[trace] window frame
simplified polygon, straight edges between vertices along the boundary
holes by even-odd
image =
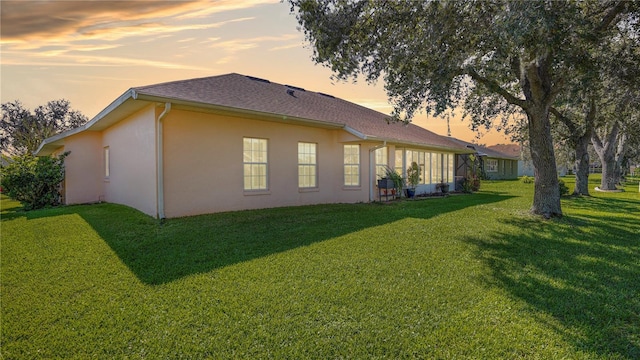
[[[243,137],[243,190],[247,192],[254,192],[269,191],[269,142],[267,138]],[[260,169],[263,168],[264,174],[253,175],[254,169]],[[256,150],[253,145],[258,144],[264,142],[264,147],[259,146]],[[247,140],[250,141],[251,146],[247,149]],[[254,179],[258,179],[258,185],[255,187]],[[252,186],[247,187],[247,179]],[[247,166],[249,166],[249,175],[247,172]],[[249,155],[249,159],[247,161],[247,154]],[[259,156],[257,155],[263,153],[265,154]]]
[[[110,176],[110,148],[111,147],[107,146],[103,148],[103,156],[104,168],[103,167],[104,174],[104,178],[109,180]]]
[[[498,172],[499,168],[497,159],[486,159],[485,166],[485,171],[494,173]]]
[[[348,187],[361,187],[361,173],[360,144],[343,144],[343,186]],[[355,154],[351,152],[347,153],[347,148],[355,149],[356,153]],[[355,170],[355,174],[351,170],[348,175],[347,169]],[[349,158],[355,159],[355,162],[349,162]],[[348,176],[352,180],[350,181],[347,180]],[[353,181],[354,177],[356,181]]]
[[[318,188],[318,144],[316,143],[299,141],[298,144],[298,189],[314,189]],[[302,150],[313,148],[313,152],[301,152],[301,146],[303,146]],[[300,161],[306,158],[312,161],[308,162]],[[302,170],[304,169],[312,169],[312,173]],[[304,180],[312,180],[312,182],[307,182]]]

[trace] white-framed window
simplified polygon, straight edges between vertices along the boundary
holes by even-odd
[[[394,169],[399,175],[404,176],[404,170],[405,172],[404,166],[404,162],[403,155],[405,151],[406,150],[400,149],[396,149],[395,152],[395,164]]]
[[[244,190],[267,190],[268,157],[268,143],[267,139],[251,138],[244,137],[243,140],[243,154],[244,176]]]
[[[299,188],[313,188],[317,187],[317,144],[313,143],[299,142],[298,145],[298,184]]]
[[[488,172],[497,172],[498,170],[498,160],[496,159],[487,159],[485,163],[485,171]]]
[[[384,177],[386,173],[386,169],[388,165],[388,154],[387,147],[381,147],[383,148],[376,149],[375,152],[376,174],[377,178],[379,179]]]
[[[344,145],[344,186],[360,186],[360,145]]]
[[[440,153],[432,153],[431,156],[431,183],[434,184],[441,182],[442,178],[442,154]]]
[[[104,176],[105,178],[109,178],[110,174],[110,151],[109,147],[104,147],[104,152],[103,150],[104,156]]]
[[[455,158],[454,154],[447,154],[448,159],[447,176],[447,182],[453,182],[455,177],[454,178],[455,162]]]

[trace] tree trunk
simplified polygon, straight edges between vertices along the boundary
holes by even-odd
[[[600,189],[605,190],[616,190],[616,184],[618,181],[617,171],[616,152],[619,130],[619,124],[616,122],[610,132],[606,137],[604,143],[595,131],[592,135],[592,141],[594,148],[600,159],[602,166],[602,176]]]
[[[624,174],[623,166],[623,162],[625,157],[627,144],[627,135],[623,131],[620,135],[615,156],[615,161],[616,167],[615,172],[616,180],[616,184],[620,185]]]
[[[529,138],[535,178],[534,189],[534,197],[531,212],[549,218],[562,216],[559,187],[556,163],[551,133],[550,110],[553,100],[552,83],[549,71],[551,62],[548,54],[542,54],[526,61],[521,61],[521,77],[520,81],[526,100],[526,105],[524,109],[527,115],[529,127]]]
[[[578,138],[575,147],[575,163],[574,161],[575,177],[576,180],[573,195],[584,195],[589,196],[588,180],[589,172],[589,157],[588,148],[591,138],[591,131]]]
[[[531,209],[532,213],[545,216],[545,218],[558,217],[562,216],[559,187],[555,157],[550,129],[549,112],[542,110],[528,112],[529,128],[529,139],[531,147],[531,155],[534,167],[534,176],[535,176],[533,205]]]

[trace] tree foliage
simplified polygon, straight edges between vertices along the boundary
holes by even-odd
[[[580,69],[592,66],[589,51],[606,39],[616,36],[617,25],[626,13],[637,12],[638,4],[621,1],[388,1],[289,0],[307,38],[314,47],[314,60],[330,67],[338,79],[356,78],[361,73],[371,83],[383,76],[386,91],[394,107],[393,116],[408,122],[420,108],[437,115],[451,108],[463,107],[474,123],[487,125],[522,113],[526,115],[529,142],[536,175],[532,212],[549,217],[562,215],[551,129],[550,112],[558,95],[567,92],[566,84]]]
[[[43,208],[49,206],[56,206],[61,204],[61,184],[64,179],[64,159],[68,154],[68,152],[56,157],[35,157],[29,154],[14,157],[13,162],[5,167],[0,167],[0,174],[2,187],[9,197],[21,202],[27,210]]]
[[[43,140],[58,133],[78,127],[87,122],[88,118],[80,112],[71,109],[69,101],[62,99],[50,101],[45,105],[38,106],[33,112],[25,108],[19,100],[1,104],[2,116],[0,120],[0,149],[4,152],[13,155],[20,155],[35,152]]]

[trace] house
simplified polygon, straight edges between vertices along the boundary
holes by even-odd
[[[415,161],[421,166],[421,182],[417,193],[435,192],[435,184],[441,181],[454,184],[455,155],[474,152],[457,142],[414,125],[390,122],[387,115],[329,95],[250,76],[232,73],[223,75],[130,88],[82,127],[45,139],[35,154],[39,156],[55,155],[70,151],[65,161],[64,203],[71,204],[104,201],[128,205],[157,218],[176,217],[235,210],[328,203],[353,203],[377,200],[376,181],[388,166],[402,173]]]
[[[458,154],[456,173],[457,178],[463,178],[473,173],[473,169],[482,174],[488,179],[494,180],[515,179],[518,177],[519,161],[519,157],[513,150],[513,148],[509,148],[509,153],[498,151],[491,147],[487,147],[462,141],[457,139],[453,139],[469,149],[473,150],[473,158],[470,157],[470,154]]]

